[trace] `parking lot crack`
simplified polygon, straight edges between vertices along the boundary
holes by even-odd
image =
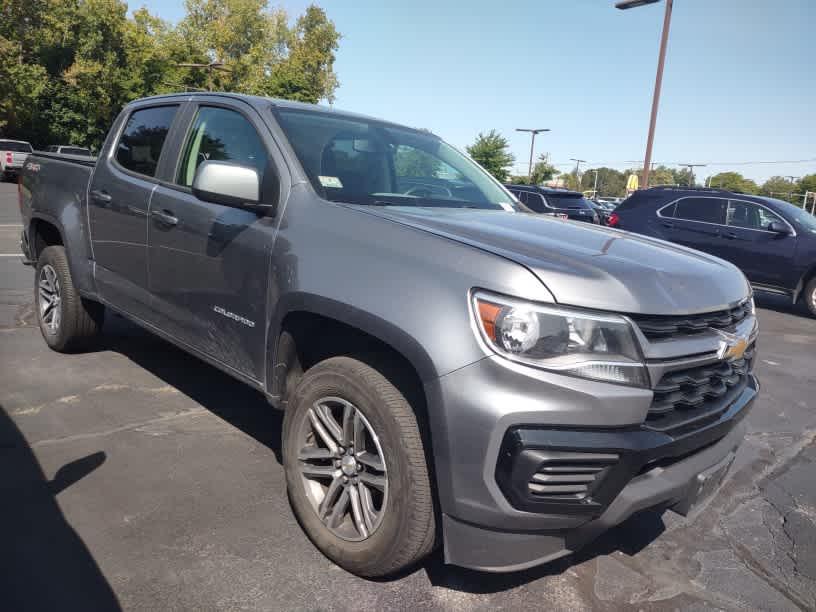
[[[136,429],[160,423],[192,417],[196,417],[205,414],[209,414],[209,411],[203,408],[196,408],[181,412],[176,414],[163,416],[143,421],[133,423],[97,432],[93,432],[37,441],[31,444],[32,448],[96,438],[103,437],[122,432]]]

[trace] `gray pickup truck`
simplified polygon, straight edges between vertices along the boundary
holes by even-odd
[[[491,571],[520,570],[573,552],[639,510],[658,507],[686,513],[718,488],[744,435],[743,420],[759,389],[752,372],[757,326],[749,284],[736,267],[704,253],[607,228],[531,214],[477,164],[430,132],[310,105],[230,94],[180,94],[138,100],[121,111],[96,161],[38,153],[28,158],[21,176],[22,251],[36,269],[36,302],[43,338],[57,352],[88,347],[109,308],[264,393],[272,406],[284,410],[283,460],[292,508],[313,543],[337,564],[361,576],[385,576],[415,564],[440,544],[447,563]]]

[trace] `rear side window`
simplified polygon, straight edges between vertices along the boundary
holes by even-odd
[[[140,109],[132,113],[120,137],[116,150],[116,161],[126,169],[150,177],[155,176],[161,152],[178,107],[174,105]]]
[[[527,195],[526,205],[535,212],[541,213],[545,211],[546,207],[544,199],[541,195],[533,192],[528,192]]]
[[[31,145],[29,143],[21,142],[4,141],[0,141],[0,150],[15,152],[20,152],[29,153],[33,152]]]
[[[727,200],[718,198],[705,198],[691,197],[678,200],[675,205],[663,209],[662,216],[673,216],[673,218],[717,224],[725,224]]]
[[[267,153],[262,141],[251,123],[240,112],[218,107],[201,107],[198,111],[183,152],[176,182],[184,186],[191,186],[198,166],[205,160],[218,161],[228,161],[255,168],[261,178],[267,163]]]

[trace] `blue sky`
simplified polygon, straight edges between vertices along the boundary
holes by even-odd
[[[496,128],[509,139],[519,172],[527,165],[530,136],[514,132],[515,127],[549,128],[553,131],[536,139],[536,154],[545,153],[564,171],[572,158],[587,159],[591,165],[632,166],[624,162],[643,158],[664,6],[660,3],[627,11],[613,9],[614,0],[541,0],[533,2],[500,2],[483,0],[387,2],[363,0],[325,0],[319,3],[343,35],[335,66],[340,82],[334,106],[432,130],[459,148],[471,143],[479,132]],[[816,11],[815,0],[675,0],[653,159],[658,162],[730,162],[816,159],[816,44],[813,37]],[[698,177],[733,169],[760,181],[772,175],[800,175],[816,172],[816,162],[773,165],[714,165],[696,170]],[[132,8],[145,4],[153,13],[174,22],[183,15],[183,1],[151,0],[131,3]],[[278,3],[294,17],[309,3],[299,0]]]

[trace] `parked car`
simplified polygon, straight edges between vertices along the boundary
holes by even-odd
[[[783,295],[796,304],[801,298],[812,314],[816,317],[816,217],[796,206],[776,199],[713,189],[659,187],[636,192],[617,208],[610,222],[615,227],[667,240],[718,256],[733,263],[743,271],[755,289]]]
[[[597,214],[601,225],[608,225],[608,221],[611,214],[611,210],[603,203],[595,200],[588,200],[593,209]]]
[[[127,106],[117,118],[96,161],[35,154],[26,165],[20,183],[24,257],[36,266],[36,310],[41,333],[50,348],[66,353],[90,342],[111,309],[258,390],[283,411],[282,458],[292,508],[313,543],[341,567],[363,576],[385,576],[417,563],[439,543],[447,563],[492,571],[515,571],[569,554],[636,512],[658,505],[683,513],[717,489],[744,435],[743,421],[759,388],[752,370],[757,325],[748,284],[737,268],[719,258],[608,228],[515,211],[512,195],[472,160],[427,131],[306,104],[240,95],[187,93],[142,99]]]
[[[33,150],[31,144],[25,141],[0,139],[0,176],[5,180],[9,180],[16,176],[28,156]]]
[[[512,193],[526,206],[534,212],[546,215],[599,224],[600,220],[592,204],[580,192],[530,185],[521,185],[507,184],[507,189]]]
[[[620,197],[601,197],[596,199],[600,203],[608,206],[612,209],[616,208],[624,199]]]
[[[71,145],[51,145],[47,147],[46,152],[62,154],[92,157],[92,153],[90,149],[83,147],[79,147]]]

